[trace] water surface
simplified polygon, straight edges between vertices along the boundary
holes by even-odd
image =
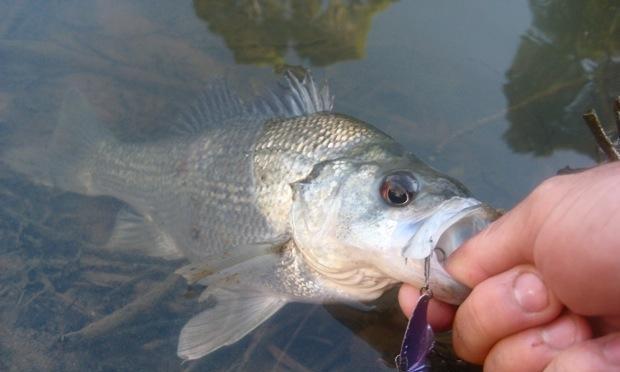
[[[116,134],[128,140],[148,139],[173,122],[210,80],[223,76],[244,93],[274,79],[283,66],[304,65],[329,81],[336,96],[336,110],[366,120],[396,138],[425,161],[465,183],[478,198],[507,209],[543,180],[561,168],[591,166],[597,159],[598,153],[579,116],[592,106],[612,129],[611,99],[620,93],[620,11],[615,1],[546,0],[514,1],[389,1],[197,0],[190,2],[93,0],[65,1],[6,0],[0,3],[0,148],[42,146],[54,128],[62,95],[70,87],[78,87],[95,107],[100,117]],[[181,364],[175,353],[178,333],[184,323],[199,310],[194,292],[172,273],[179,264],[98,249],[106,240],[121,202],[108,198],[89,198],[41,186],[0,164],[0,371],[203,371],[273,370],[278,371],[391,371],[390,359],[397,353],[405,322],[389,295],[379,311],[365,314],[345,307],[291,304],[243,340],[198,361]],[[452,359],[445,350],[436,358],[434,370],[460,371],[473,369]]]

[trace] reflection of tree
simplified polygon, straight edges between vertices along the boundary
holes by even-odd
[[[532,26],[523,39],[510,69],[507,73],[508,83],[503,87],[511,109],[508,116],[511,125],[503,137],[516,152],[531,152],[537,155],[547,155],[560,148],[568,148],[592,155],[593,143],[581,119],[581,114],[593,105],[611,121],[609,110],[611,97],[620,93],[620,8],[611,1],[587,0],[529,0],[534,18]]]
[[[385,8],[395,0],[309,0],[305,1],[289,0],[194,0],[194,5],[197,15],[207,22],[211,31],[222,36],[228,46],[233,52],[237,63],[274,64],[282,64],[289,47],[295,50],[300,57],[308,59],[311,64],[321,66],[344,60],[357,59],[363,56],[368,32],[370,28],[372,16]]]

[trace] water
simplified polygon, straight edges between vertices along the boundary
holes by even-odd
[[[75,85],[96,105],[99,115],[118,135],[136,139],[156,133],[172,121],[212,77],[223,76],[243,91],[274,79],[273,70],[285,65],[303,65],[329,80],[336,95],[336,110],[369,121],[399,140],[428,163],[464,182],[478,198],[508,209],[542,180],[565,166],[580,167],[595,164],[597,151],[579,116],[592,106],[612,129],[611,99],[620,93],[620,11],[615,1],[470,1],[462,4],[449,1],[227,1],[197,0],[190,2],[92,0],[70,1],[5,0],[0,2],[0,147],[40,145],[53,129],[63,91]],[[0,371],[203,371],[273,370],[278,371],[391,371],[389,360],[397,353],[405,321],[388,295],[380,311],[366,314],[340,306],[290,305],[240,342],[203,359],[182,364],[175,354],[178,330],[199,308],[192,290],[172,274],[177,265],[165,261],[103,252],[96,247],[106,240],[120,202],[107,198],[90,198],[38,186],[0,164]],[[475,370],[445,355],[435,361],[435,370]]]

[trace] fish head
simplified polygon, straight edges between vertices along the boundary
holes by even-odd
[[[316,165],[308,177],[293,185],[294,197],[291,218],[294,239],[309,266],[342,292],[360,300],[371,300],[396,283],[403,282],[419,287],[425,285],[425,258],[430,258],[429,286],[436,298],[457,305],[468,295],[469,289],[450,276],[443,267],[448,256],[470,237],[481,230],[497,217],[495,210],[471,197],[465,187],[458,182],[433,170],[409,154],[395,155],[382,149],[369,149],[362,158],[330,160]]]

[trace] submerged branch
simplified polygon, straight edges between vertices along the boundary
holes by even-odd
[[[162,282],[155,286],[147,293],[121,308],[106,316],[89,324],[80,330],[68,333],[61,336],[61,340],[77,338],[80,341],[87,341],[104,335],[114,330],[140,314],[147,313],[154,305],[158,301],[173,289],[176,284],[179,277],[176,274],[172,273]]]
[[[620,154],[614,146],[611,140],[605,132],[601,124],[595,111],[592,109],[584,114],[583,118],[586,123],[587,124],[597,143],[606,156],[609,161],[615,161],[620,159]]]

